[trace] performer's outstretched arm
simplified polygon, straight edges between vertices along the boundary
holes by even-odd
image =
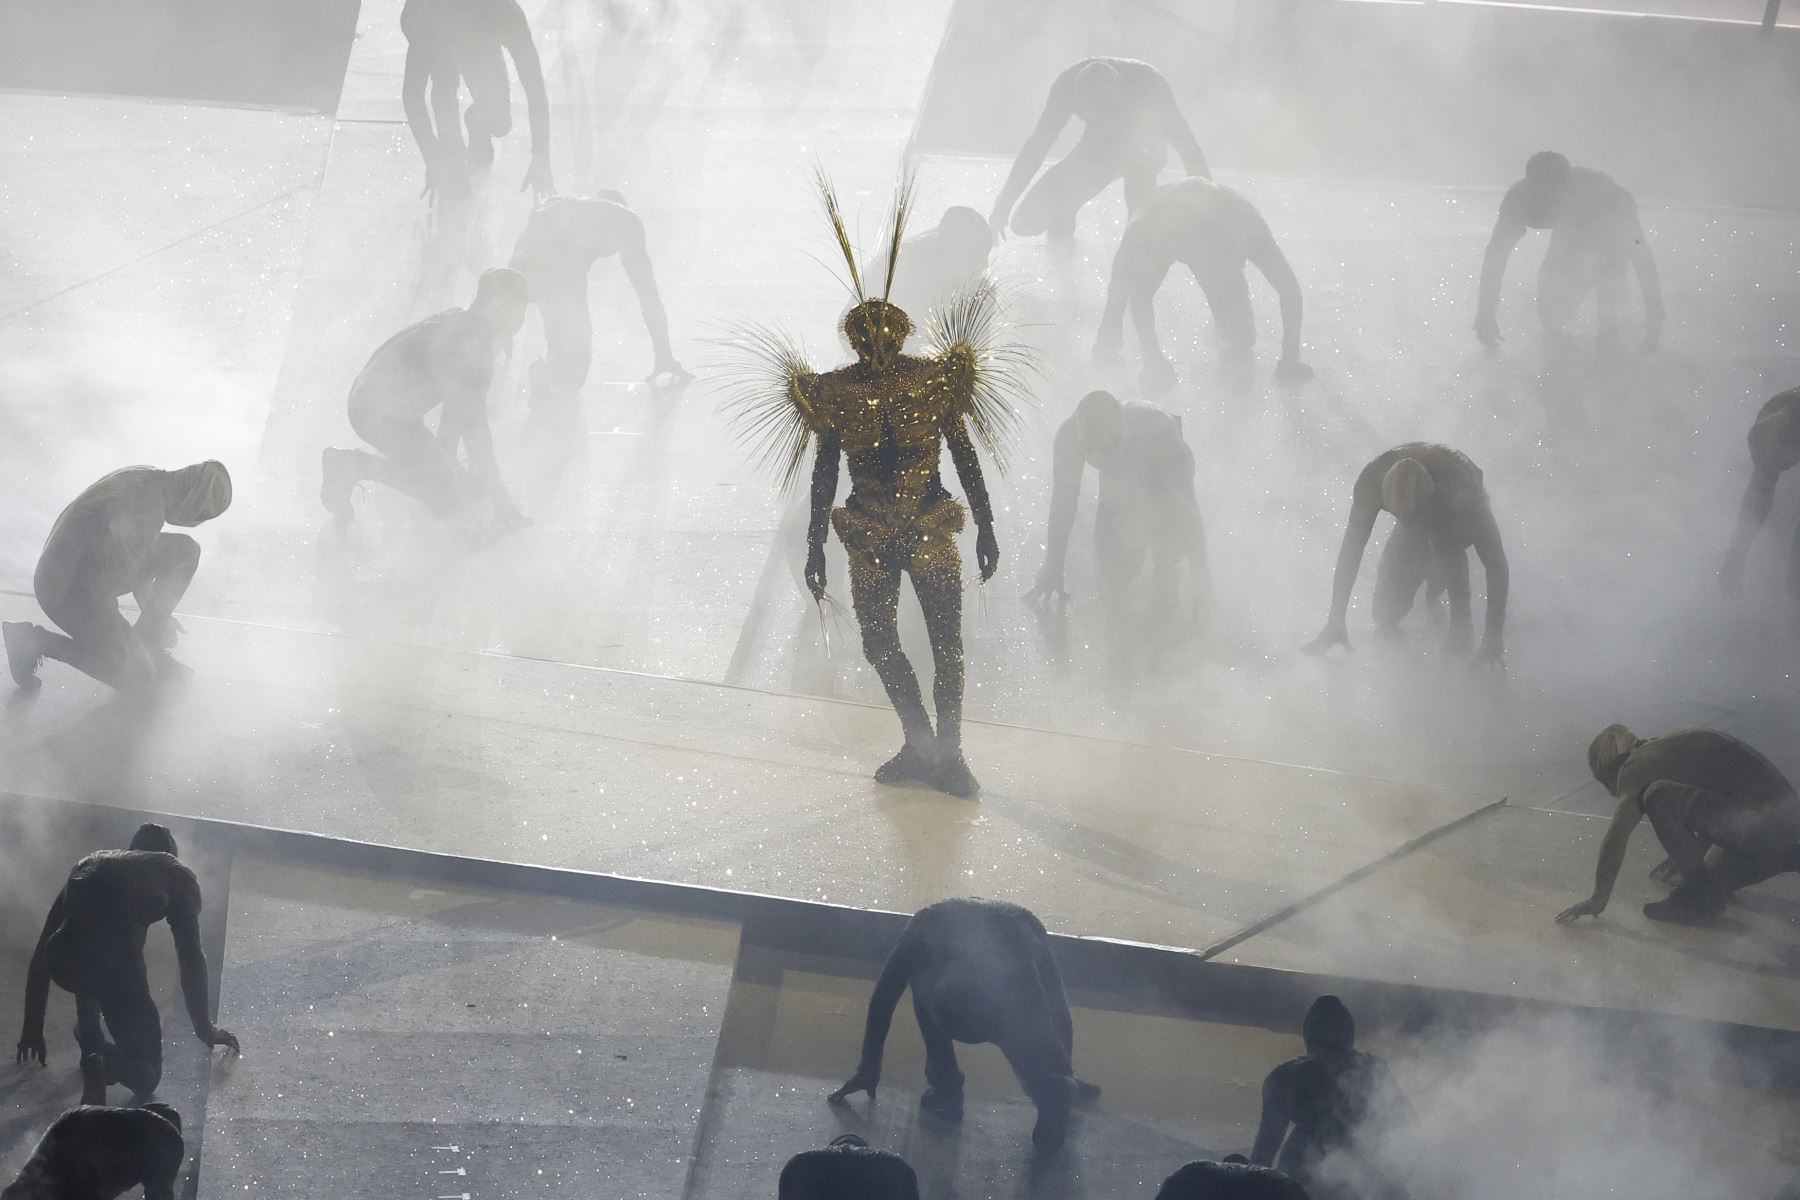
[[[1630,836],[1644,815],[1639,792],[1633,791],[1621,797],[1613,818],[1604,836],[1597,860],[1594,890],[1589,898],[1566,909],[1557,916],[1557,923],[1570,924],[1581,916],[1598,916],[1605,910],[1623,862]]]
[[[834,430],[818,433],[811,487],[805,578],[815,599],[822,599],[827,585],[824,545],[829,525],[829,516],[838,488],[841,452],[840,438]]]
[[[1504,198],[1484,256],[1478,292],[1477,312],[1474,329],[1483,344],[1492,347],[1501,340],[1497,319],[1497,310],[1505,272],[1512,252],[1527,231],[1527,226],[1520,211],[1525,202],[1516,184]]]
[[[1079,66],[1064,71],[1052,85],[1043,111],[1037,124],[1023,145],[990,212],[988,224],[996,237],[1003,236],[1015,204],[1036,175],[1056,138],[1074,115],[1074,78]]]
[[[1044,560],[1027,600],[1066,598],[1065,571],[1067,545],[1078,508],[1080,492],[1086,466],[1081,434],[1077,420],[1071,416],[1059,429],[1053,443],[1052,486]]]
[[[17,1047],[17,1062],[24,1064],[34,1059],[41,1064],[47,1063],[47,1050],[43,1031],[50,981],[47,959],[47,947],[51,938],[63,924],[65,892],[60,891],[45,921],[29,965],[25,991],[22,1030]]]
[[[1295,274],[1264,221],[1257,216],[1250,240],[1247,257],[1277,292],[1282,322],[1282,340],[1281,365],[1290,375],[1303,366],[1301,359],[1301,329],[1303,313],[1303,297]]]
[[[666,372],[678,376],[686,376],[685,372],[673,354],[668,332],[667,319],[640,224],[635,231],[635,244],[621,251],[621,264],[638,297],[642,315],[654,348],[655,358],[654,374]]]
[[[1509,565],[1497,525],[1490,511],[1483,509],[1472,543],[1475,553],[1483,564],[1486,581],[1486,618],[1484,636],[1478,656],[1478,661],[1499,662],[1504,655],[1504,629],[1510,581]]]
[[[1165,77],[1161,82],[1157,103],[1162,110],[1160,123],[1169,142],[1175,148],[1190,176],[1212,178],[1209,167],[1201,147],[1178,103],[1171,86]]]
[[[523,9],[515,1],[504,15],[501,42],[511,56],[527,101],[532,153],[530,165],[520,190],[530,187],[536,200],[543,200],[554,193],[549,152],[549,114],[546,88],[539,56]]]
[[[1363,555],[1380,511],[1380,480],[1386,466],[1378,459],[1360,475],[1353,492],[1353,505],[1340,548],[1334,572],[1331,608],[1327,623],[1322,633],[1304,648],[1308,653],[1321,653],[1335,645],[1350,646],[1347,631],[1347,610]]]
[[[952,459],[968,500],[977,528],[977,559],[981,578],[984,582],[992,577],[998,565],[998,547],[993,524],[993,514],[979,459],[963,418],[959,415],[955,417],[946,434]]]
[[[879,1084],[885,1044],[894,1011],[902,994],[925,963],[927,955],[925,943],[914,918],[907,926],[885,962],[871,997],[866,1019],[865,1035],[859,1065],[852,1077],[828,1098],[835,1102],[864,1091],[873,1096]]]

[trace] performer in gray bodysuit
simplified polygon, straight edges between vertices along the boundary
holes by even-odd
[[[650,377],[667,376],[679,382],[692,378],[675,358],[670,344],[667,321],[648,250],[644,224],[618,192],[604,192],[592,198],[556,197],[535,208],[518,240],[510,265],[527,279],[532,301],[540,312],[547,345],[546,357],[531,367],[532,407],[571,404],[587,380],[592,357],[593,328],[588,298],[591,267],[600,259],[616,255],[637,296],[655,357]]]
[[[1124,315],[1129,306],[1144,355],[1142,385],[1153,393],[1173,385],[1176,373],[1162,348],[1155,323],[1155,297],[1171,267],[1179,261],[1193,272],[1214,316],[1215,330],[1233,357],[1248,358],[1257,336],[1246,276],[1246,264],[1255,265],[1278,294],[1282,324],[1282,351],[1276,374],[1283,382],[1304,382],[1314,373],[1300,358],[1303,303],[1297,279],[1261,215],[1241,194],[1206,179],[1191,178],[1156,188],[1127,226],[1115,255],[1094,355],[1099,361],[1113,361],[1122,345]]]
[[[1190,175],[1211,177],[1204,155],[1165,78],[1154,66],[1132,59],[1096,57],[1078,62],[1061,73],[1051,86],[1042,116],[1019,152],[987,221],[996,234],[1008,228],[1022,236],[1046,234],[1058,241],[1072,237],[1079,210],[1116,180],[1123,180],[1127,208],[1133,212],[1152,191],[1172,143]],[[1082,136],[1069,154],[1037,177],[1046,155],[1069,120],[1079,118],[1085,123]]]
[[[1780,873],[1800,869],[1800,797],[1775,764],[1737,738],[1711,730],[1691,728],[1644,741],[1617,723],[1600,732],[1589,748],[1592,775],[1620,802],[1601,844],[1592,896],[1558,914],[1557,921],[1567,925],[1582,916],[1599,916],[1607,906],[1632,831],[1647,816],[1668,858],[1651,873],[1658,881],[1677,884],[1667,899],[1643,905],[1644,914],[1654,920],[1690,924],[1705,923],[1723,911],[1729,894]]]
[[[1665,315],[1659,277],[1632,195],[1605,173],[1571,165],[1563,155],[1545,150],[1528,159],[1525,177],[1506,192],[1483,259],[1474,332],[1490,348],[1501,340],[1497,312],[1502,282],[1510,255],[1529,229],[1548,229],[1552,237],[1539,273],[1538,310],[1542,325],[1555,343],[1567,343],[1567,325],[1590,294],[1595,298],[1598,347],[1604,352],[1616,345],[1628,271],[1636,272],[1646,314],[1645,352],[1653,350],[1660,341]]]
[[[1331,612],[1323,632],[1304,648],[1310,653],[1322,653],[1335,645],[1348,648],[1347,610],[1366,544],[1382,511],[1394,514],[1398,522],[1381,555],[1372,612],[1378,629],[1393,634],[1421,590],[1449,592],[1451,619],[1446,648],[1456,653],[1467,649],[1471,639],[1470,584],[1467,551],[1471,546],[1484,565],[1487,578],[1486,624],[1477,662],[1500,663],[1504,654],[1504,626],[1509,587],[1509,568],[1480,470],[1462,453],[1438,444],[1409,442],[1376,457],[1360,474],[1353,488],[1353,505],[1334,573]]]
[[[64,633],[26,622],[7,622],[1,627],[11,675],[20,687],[36,687],[38,667],[43,657],[65,662],[99,681],[121,689],[136,689],[191,673],[169,655],[182,628],[172,614],[195,575],[202,551],[192,536],[164,531],[165,524],[192,528],[225,512],[232,500],[231,478],[222,463],[210,461],[172,471],[135,466],[110,473],[86,489],[58,517],[38,561],[33,588],[42,610]],[[140,607],[137,621],[128,624],[117,601],[129,593]]]
[[[1182,566],[1187,568],[1190,598],[1199,603],[1207,589],[1206,539],[1195,489],[1195,459],[1183,436],[1180,417],[1143,400],[1122,402],[1106,391],[1085,395],[1054,437],[1052,483],[1045,558],[1026,601],[1035,603],[1067,599],[1063,568],[1086,468],[1093,465],[1099,477],[1095,517],[1095,544],[1108,610],[1116,613],[1122,606],[1125,593],[1150,559],[1152,575],[1151,613],[1167,613],[1175,609]]]

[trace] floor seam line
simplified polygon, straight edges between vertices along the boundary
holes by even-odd
[[[37,308],[98,282],[142,264],[160,255],[292,196],[306,189],[322,183],[325,174],[322,170],[314,176],[293,187],[184,235],[166,244],[146,252],[131,260],[113,267],[0,315],[0,322],[8,321],[26,314]]]
[[[1293,902],[1198,952],[1201,961],[1209,960],[1311,908],[1355,883],[1404,858],[1423,847],[1498,809],[1509,806],[1507,797],[1486,804],[1404,842],[1385,854],[1359,867],[1332,883]]]
[[[360,635],[224,616],[181,612],[179,617],[294,635],[358,641],[368,644],[433,653],[542,664],[574,670],[664,682],[814,704],[886,710],[887,703],[773,690],[715,680],[577,662],[507,651],[471,649],[374,638]],[[1061,730],[998,720],[965,717],[965,724],[1076,740],[1132,749],[1246,763],[1449,794],[1457,789],[1417,780],[1365,774],[1331,767],[1259,758],[1254,756],[1111,737],[1082,731]],[[0,595],[35,600],[35,593],[0,587]]]

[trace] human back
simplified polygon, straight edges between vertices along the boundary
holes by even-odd
[[[1654,782],[1665,781],[1729,795],[1751,792],[1767,794],[1793,795],[1794,787],[1777,766],[1754,748],[1727,733],[1708,729],[1692,729],[1678,731],[1644,741],[1628,755],[1618,769],[1618,795],[1633,795]]]

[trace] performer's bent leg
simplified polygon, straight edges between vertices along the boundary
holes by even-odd
[[[98,998],[111,1043],[106,1053],[106,1082],[123,1084],[140,1098],[152,1094],[160,1081],[162,1070],[162,1029],[156,1004],[150,993],[148,983],[140,971],[128,983],[102,991]]]
[[[957,1064],[953,1042],[915,991],[913,997],[914,1010],[926,1051],[925,1071],[928,1088],[921,1098],[921,1108],[946,1121],[959,1122],[964,1114],[964,1076]]]
[[[533,366],[531,403],[534,409],[570,404],[587,381],[591,363],[593,334],[588,294],[588,278],[585,270],[571,268],[549,272],[532,273],[532,298],[538,302],[546,343],[546,356],[540,368]]]
[[[145,566],[146,579],[135,588],[133,594],[140,608],[140,615],[135,626],[136,635],[149,647],[166,650],[175,643],[173,610],[185,593],[196,571],[201,555],[200,545],[190,535],[164,532],[159,535]]]
[[[460,469],[422,420],[384,417],[351,411],[352,426],[363,439],[382,453],[376,454],[355,450],[327,450],[325,464],[327,491],[340,490],[342,502],[347,506],[350,490],[363,481],[379,482],[425,503],[438,516],[448,515],[460,507],[467,494]]]
[[[1590,248],[1582,234],[1558,232],[1553,234],[1539,271],[1537,305],[1540,321],[1553,346],[1560,348],[1567,346],[1571,336],[1568,326],[1596,285],[1597,277]]]
[[[1608,355],[1617,351],[1621,341],[1621,319],[1628,291],[1627,285],[1629,261],[1622,256],[1610,256],[1600,264],[1595,285],[1596,347],[1599,354]]]
[[[136,635],[119,610],[116,599],[100,595],[101,588],[84,586],[85,581],[76,579],[65,596],[40,598],[40,603],[51,620],[67,632],[67,636],[37,625],[26,625],[22,631],[8,630],[9,649],[16,637],[30,640],[34,654],[65,663],[105,684],[123,690],[139,689],[153,683],[160,674],[158,659]]]
[[[1653,919],[1687,922],[1712,916],[1723,908],[1724,896],[1705,865],[1705,853],[1715,838],[1702,830],[1709,824],[1720,825],[1733,821],[1732,810],[1743,803],[1741,798],[1663,780],[1651,784],[1643,793],[1642,807],[1672,865],[1680,873],[1681,883],[1667,900],[1643,906],[1645,914]]]
[[[1167,161],[1168,152],[1166,143],[1159,139],[1145,141],[1132,146],[1126,154],[1122,169],[1124,197],[1129,215],[1135,215],[1154,190],[1161,172]]]
[[[871,553],[851,548],[849,555],[853,607],[860,627],[865,656],[878,675],[901,721],[906,743],[900,752],[877,770],[876,779],[882,783],[924,778],[931,766],[933,735],[916,675],[900,644],[897,616],[901,572],[898,565],[881,560]]]
[[[1022,197],[1011,216],[1010,227],[1015,234],[1028,237],[1046,234],[1057,241],[1072,238],[1080,209],[1120,176],[1109,152],[1083,139],[1067,156],[1047,169]]]
[[[1442,586],[1449,595],[1450,623],[1446,643],[1447,649],[1457,652],[1467,651],[1472,644],[1470,570],[1467,549],[1441,544],[1433,548],[1433,581]]]
[[[1430,570],[1431,546],[1428,534],[1415,527],[1397,523],[1384,546],[1378,566],[1376,586],[1372,603],[1372,613],[1378,629],[1389,634],[1397,632],[1399,623],[1410,610]]]
[[[1257,335],[1246,275],[1240,267],[1221,266],[1216,268],[1202,267],[1195,270],[1196,280],[1206,298],[1213,317],[1215,333],[1232,358],[1244,358],[1253,350]]]
[[[493,158],[492,139],[507,134],[512,125],[510,83],[501,45],[495,40],[473,53],[463,55],[463,76],[469,86],[471,102],[466,115],[466,124],[469,137],[469,162],[478,169],[491,164]]]
[[[107,1102],[105,1064],[107,1059],[118,1052],[105,1037],[99,1001],[93,993],[77,993],[75,998],[77,1023],[76,1030],[77,1041],[82,1058],[83,1089],[81,1104],[103,1105]]]

